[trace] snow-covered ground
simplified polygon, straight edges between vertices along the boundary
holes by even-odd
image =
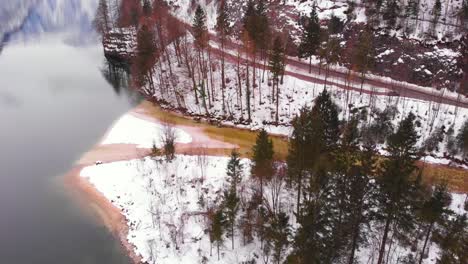
[[[217,204],[227,183],[225,171],[229,157],[193,156],[177,155],[173,162],[159,161],[148,158],[141,160],[136,160],[117,162],[87,167],[82,170],[81,176],[86,178],[116,206],[122,210],[128,221],[129,228],[128,239],[135,247],[135,251],[143,257],[143,261],[151,263],[202,263],[203,256],[209,259],[209,263],[217,262],[216,252],[213,248],[213,256],[210,258],[210,243],[206,233],[207,225],[206,211],[207,206]],[[235,245],[238,250],[228,251],[222,250],[223,256],[221,263],[238,263],[252,258],[254,252],[260,249],[255,243],[242,248],[240,239],[236,239]],[[248,183],[249,160],[242,160],[245,169],[243,182]],[[204,205],[200,205],[203,199]]]
[[[257,130],[263,127],[273,134],[287,135],[291,133],[290,122],[303,106],[312,106],[317,95],[324,90],[324,85],[297,78],[286,74],[280,87],[279,114],[279,125],[274,125],[276,108],[276,103],[272,102],[271,91],[271,79],[269,71],[263,72],[263,69],[256,69],[256,86],[253,90],[251,98],[251,123],[247,124],[238,121],[247,119],[246,102],[246,67],[242,63],[240,68],[242,96],[239,95],[239,86],[236,61],[226,61],[226,70],[227,88],[225,92],[225,112],[222,108],[222,99],[219,60],[211,60],[213,72],[214,99],[211,108],[205,109],[201,99],[199,105],[195,103],[192,80],[188,76],[185,64],[178,67],[173,67],[174,74],[177,78],[177,84],[174,89],[181,98],[176,98],[175,93],[161,94],[158,89],[153,96],[159,99],[163,99],[168,102],[170,106],[187,108],[189,114],[204,115],[208,113],[213,117],[222,119],[221,123],[227,125],[234,125],[238,127]],[[369,112],[383,111],[388,107],[394,107],[397,111],[392,121],[394,127],[411,112],[416,115],[420,124],[417,128],[420,136],[418,145],[422,145],[435,129],[444,126],[446,130],[452,125],[456,134],[468,118],[468,109],[446,104],[402,97],[385,95],[374,96],[356,91],[348,91],[329,83],[343,84],[341,80],[337,80],[330,76],[327,87],[339,109],[341,119],[349,119],[351,109],[365,109]],[[313,77],[321,80],[325,80],[325,74],[309,74],[306,70],[287,66],[286,70],[291,72]],[[386,94],[385,89],[381,89],[365,84],[363,88],[368,92],[378,92]],[[452,98],[456,95],[444,90],[440,91],[432,90],[434,97],[447,95]],[[439,145],[439,151],[432,154],[438,157],[442,157],[445,150],[445,142]],[[369,115],[363,124],[368,124],[374,120],[375,115]],[[154,82],[159,86],[167,84],[167,80],[162,84],[160,78],[155,78]],[[353,80],[355,87],[360,87],[359,76]],[[205,81],[211,91],[211,81],[210,77]],[[428,88],[420,87],[413,88],[427,91]],[[167,72],[167,66],[163,65],[163,70]],[[250,79],[252,79],[252,68],[250,68]],[[171,46],[168,53],[174,53]],[[432,158],[433,163],[438,159]],[[227,52],[234,55],[234,51]],[[443,159],[438,163],[445,163]]]
[[[151,264],[180,263],[240,263],[262,255],[260,248],[260,241],[256,240],[249,244],[243,245],[240,234],[236,232],[235,241],[235,250],[231,249],[230,239],[226,237],[226,241],[221,250],[221,261],[217,260],[216,246],[210,255],[210,241],[207,233],[208,223],[206,212],[208,207],[219,204],[222,192],[227,186],[226,166],[229,158],[224,157],[175,155],[177,156],[172,162],[147,158],[139,160],[123,161],[91,166],[83,169],[80,175],[88,180],[115,206],[120,209],[127,219],[129,228],[128,241],[135,246],[135,252],[142,256],[143,260]],[[244,176],[240,185],[241,200],[250,196],[253,182],[249,175],[250,160],[243,159]],[[281,207],[290,217],[290,221],[293,222],[294,192],[283,187],[280,201]],[[363,263],[369,260],[379,240],[377,234],[369,234],[370,245],[358,254]],[[459,214],[466,213],[463,206],[466,194],[454,194],[450,208]],[[423,263],[427,264],[434,263],[438,253],[437,245],[431,245],[429,257]],[[408,248],[398,247],[391,256],[397,258],[403,252],[408,253]],[[265,197],[269,195],[271,187],[265,186]]]
[[[164,129],[164,125],[149,121],[136,117],[129,113],[124,115],[114,124],[101,143],[102,145],[111,144],[135,144],[139,148],[151,148],[154,144],[158,147],[162,147],[162,134]],[[190,135],[182,130],[177,128],[173,128],[176,136],[176,143],[189,143],[193,140]]]

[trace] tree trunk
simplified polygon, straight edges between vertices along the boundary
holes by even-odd
[[[354,263],[354,259],[355,253],[357,246],[357,242],[359,234],[359,224],[356,224],[354,228],[354,232],[352,242],[350,257],[349,256],[348,264],[352,264]]]
[[[434,222],[431,222],[427,230],[426,235],[425,241],[423,246],[419,262],[419,264],[423,264],[422,263],[424,257],[424,253],[426,249],[427,244],[432,230]]]
[[[233,220],[232,218],[231,229],[231,237],[232,239],[231,238],[232,244],[232,249],[234,249],[234,223],[235,217]]]
[[[249,73],[249,64],[247,61],[246,66],[246,106],[248,117],[248,122],[252,121],[251,120],[251,114],[250,97],[250,90]]]
[[[383,262],[384,257],[385,253],[385,249],[388,236],[389,229],[390,227],[392,215],[388,215],[386,221],[385,227],[381,244],[379,252],[379,255],[377,264],[382,264]]]
[[[361,95],[363,91],[363,87],[365,79],[365,76],[363,71],[361,74],[361,80],[360,95]]]
[[[211,92],[212,103],[214,103],[215,97],[215,91],[213,77],[212,67],[211,60],[211,53],[209,47],[208,49],[208,67],[210,76],[210,80]]]
[[[224,45],[224,37],[222,37],[221,42],[222,53],[221,56],[221,77],[222,81],[221,85],[222,99],[222,110],[224,115],[226,114],[225,105],[225,91],[226,87],[225,78],[225,64]]]
[[[301,186],[302,188],[302,172],[300,172],[298,176],[298,181],[297,198],[297,210],[296,208],[297,213],[297,217],[299,218],[301,217],[300,206]]]
[[[237,68],[238,86],[238,103],[240,107],[240,111],[242,117],[243,116],[242,101],[242,92],[241,77],[240,60],[240,52],[238,47],[237,60]]]
[[[312,66],[312,61],[311,63],[312,59],[312,56],[310,56],[309,59],[309,74],[311,74]]]
[[[276,124],[280,123],[279,122],[279,87],[278,80],[276,80]]]

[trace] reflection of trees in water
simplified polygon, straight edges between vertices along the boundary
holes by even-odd
[[[125,66],[120,63],[115,63],[110,60],[105,59],[102,66],[101,71],[102,74],[107,81],[113,88],[116,94],[127,97],[132,103],[136,104],[141,101],[142,97],[131,85],[131,78],[129,69]]]

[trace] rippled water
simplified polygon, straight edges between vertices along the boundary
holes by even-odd
[[[56,33],[40,34],[29,40],[8,43],[0,55],[0,263],[11,264],[56,264],[130,263],[119,244],[105,228],[86,212],[82,211],[66,192],[62,182],[63,176],[72,166],[77,158],[99,140],[109,125],[133,105],[126,93],[115,93],[120,89],[114,89],[105,78],[102,69],[107,69],[99,43],[80,45],[68,45],[72,33]]]

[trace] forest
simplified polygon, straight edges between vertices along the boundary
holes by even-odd
[[[423,178],[425,166],[417,163],[431,157],[449,159],[463,167],[468,156],[468,123],[465,98],[468,88],[468,1],[428,1],[422,10],[420,1],[379,0],[347,1],[343,17],[332,13],[324,19],[323,2],[333,5],[335,1],[311,2],[310,8],[294,22],[299,30],[293,30],[274,19],[284,15],[291,1],[244,0],[241,8],[230,1],[175,1],[188,6],[192,15],[188,19],[174,1],[125,0],[119,2],[100,0],[94,24],[101,35],[106,55],[123,60],[130,74],[130,85],[143,93],[150,101],[198,118],[207,118],[216,125],[230,124],[257,130],[258,135],[250,156],[242,157],[234,149],[226,166],[227,182],[215,199],[207,200],[200,194],[198,203],[205,216],[205,233],[216,259],[222,259],[222,253],[255,244],[258,255],[241,263],[461,263],[468,263],[468,196],[464,194],[463,209],[452,208],[452,193],[445,176],[430,183]],[[413,54],[419,61],[407,64],[425,69],[427,77],[389,70],[388,75],[384,75],[386,64],[379,59],[392,49],[381,45],[397,41],[396,46],[441,51],[448,54],[451,69],[446,72],[431,67],[448,68],[440,57],[424,57]],[[285,160],[275,158],[275,148],[270,134],[283,128],[288,141],[288,152]],[[174,160],[174,139],[161,148],[153,147],[155,158],[163,154],[166,161]],[[424,36],[413,37],[423,23]],[[450,34],[443,35],[440,28],[445,28]],[[242,162],[243,158],[250,158],[250,163]],[[394,80],[392,74],[402,78]]]

